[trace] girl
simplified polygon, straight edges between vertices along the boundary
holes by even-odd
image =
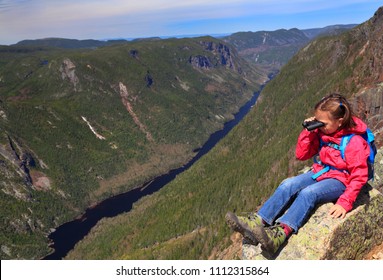
[[[361,189],[366,183],[368,179],[368,172],[367,159],[370,152],[367,142],[359,135],[365,133],[367,125],[354,115],[348,102],[341,94],[330,94],[315,105],[315,116],[304,120],[309,121],[315,120],[325,123],[322,127],[309,131],[305,129],[299,134],[296,150],[296,157],[300,160],[308,160],[318,153],[319,160],[315,162],[309,172],[284,180],[269,199],[263,205],[257,213],[253,213],[246,217],[237,216],[230,212],[226,213],[226,221],[232,229],[239,232],[251,243],[255,245],[260,243],[263,250],[272,255],[276,252],[292,233],[296,233],[303,224],[317,204],[337,201],[330,210],[329,215],[333,218],[344,218],[346,213],[350,211]],[[340,145],[341,137],[350,134],[356,134],[347,145],[345,151],[345,160],[341,156],[340,151],[336,149],[334,144]]]

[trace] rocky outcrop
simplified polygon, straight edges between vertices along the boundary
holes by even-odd
[[[375,159],[374,171],[375,175],[374,179],[370,184],[372,187],[378,189],[382,194],[383,192],[383,147],[381,147],[378,151],[378,152]]]
[[[133,50],[129,50],[131,51],[129,52],[131,56],[131,57],[136,58],[138,58],[138,50],[134,49],[131,49]]]
[[[216,63],[220,65],[226,66],[231,69],[234,69],[234,62],[232,58],[231,52],[229,47],[221,43],[209,42],[200,42],[205,46],[206,50],[208,50],[215,54],[219,59]]]
[[[223,44],[210,41],[200,41],[200,44],[208,51],[210,52],[215,56],[211,57],[204,55],[197,55],[189,57],[189,62],[192,66],[196,68],[209,69],[214,67],[223,66],[234,70],[238,68],[239,73],[241,72],[240,68],[236,66],[233,57],[232,53],[229,47]]]
[[[189,58],[189,62],[193,67],[197,68],[201,68],[208,69],[212,67],[213,66],[208,57],[200,55],[195,55],[197,56],[192,56]]]
[[[48,168],[42,160],[38,159],[36,155],[32,151],[25,147],[18,141],[5,134],[2,136],[7,139],[6,143],[0,145],[0,187],[1,191],[20,200],[27,201],[31,201],[32,194],[32,190],[49,190],[51,186],[50,180],[44,173],[35,171],[36,168],[40,168],[44,169]]]
[[[356,114],[362,118],[374,132],[375,136],[375,141],[377,146],[383,146],[383,83],[379,83],[374,87],[364,89],[354,96],[350,101],[354,109]]]
[[[66,58],[67,59],[64,59],[62,64],[60,68],[61,76],[62,74],[62,79],[64,80],[68,79],[73,86],[75,91],[77,91],[77,87],[79,82],[79,78],[76,76],[75,71],[76,66],[75,65],[70,59]]]
[[[5,160],[11,163],[13,167],[21,178],[22,178],[26,186],[32,186],[32,182],[31,178],[29,174],[28,166],[34,166],[35,162],[33,158],[30,153],[24,151],[17,142],[12,139],[8,135],[8,143],[5,145],[0,145],[0,156]]]
[[[363,91],[367,88],[371,88],[383,82],[383,48],[381,47],[383,43],[383,7],[380,7],[371,19],[364,24],[360,25],[347,34],[346,38],[343,42],[342,48],[346,47],[347,51],[347,56],[343,56],[343,62],[350,67],[351,74],[346,79],[341,81],[339,85],[340,90],[345,87],[345,92],[358,92]],[[339,51],[335,45],[334,50]]]
[[[382,188],[383,182],[383,148],[381,148],[377,156],[375,166],[375,179],[371,184],[367,184],[362,190],[356,202],[353,210],[347,214],[346,219],[334,219],[328,216],[328,212],[333,203],[324,204],[318,207],[304,226],[300,229],[298,233],[291,236],[286,245],[274,256],[271,259],[288,260],[314,260],[329,259],[333,260],[340,259],[364,259],[371,250],[383,242],[383,194],[377,189]],[[270,259],[269,256],[263,255],[260,245],[255,246],[244,243],[242,247],[242,255],[243,259],[252,260]]]
[[[145,76],[146,87],[150,88],[153,85],[154,81],[153,77],[152,76],[149,72],[148,70],[147,73]]]

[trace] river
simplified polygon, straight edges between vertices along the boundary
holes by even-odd
[[[171,170],[168,173],[155,178],[155,179],[145,183],[140,187],[119,195],[106,199],[95,206],[86,210],[86,211],[80,218],[66,223],[58,227],[49,236],[51,243],[50,247],[55,251],[43,258],[46,260],[58,260],[64,258],[70,250],[74,248],[75,244],[85,237],[96,223],[103,218],[116,216],[123,213],[131,210],[134,203],[144,196],[149,195],[157,191],[174,179],[179,174],[185,171],[199,159],[213,148],[222,138],[226,136],[233,127],[237,125],[250,110],[258,98],[263,87],[259,91],[254,93],[253,97],[234,115],[234,119],[226,123],[222,129],[212,134],[204,145],[196,151],[197,153],[187,164],[179,168]]]

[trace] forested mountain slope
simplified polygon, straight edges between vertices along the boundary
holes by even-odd
[[[49,252],[47,235],[59,225],[78,216],[87,208],[107,197],[126,191],[187,162],[212,133],[221,128],[233,115],[259,88],[259,81],[264,80],[257,70],[239,57],[235,50],[219,40],[209,37],[190,39],[175,39],[124,43],[95,49],[69,50],[36,46],[0,46],[0,180],[1,224],[0,229],[1,259],[13,258],[40,258]]]
[[[356,26],[353,24],[348,25],[333,25],[322,28],[318,28],[302,30],[295,28],[287,30],[285,29],[281,29],[273,31],[241,32],[234,33],[223,38],[223,40],[235,46],[241,56],[250,62],[253,63],[268,73],[276,73],[304,46],[310,41],[320,36],[336,35],[342,33]]]

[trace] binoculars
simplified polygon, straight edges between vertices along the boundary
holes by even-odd
[[[319,121],[313,120],[315,121],[310,121],[304,122],[303,121],[302,126],[308,130],[309,131],[311,131],[317,128],[324,126],[324,123]]]

